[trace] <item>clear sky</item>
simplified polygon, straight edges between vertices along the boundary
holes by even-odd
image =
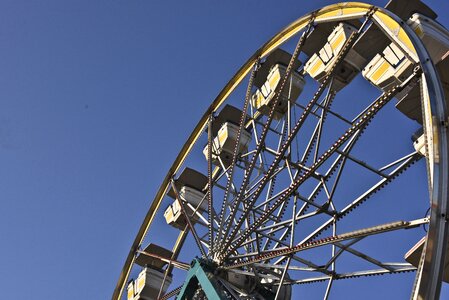
[[[122,1],[1,0],[0,5],[0,220],[0,299],[108,299],[111,295],[125,258],[150,203],[168,169],[189,134],[210,103],[238,68],[253,52],[278,31],[297,18],[312,10],[337,1],[267,1],[263,0],[225,1],[150,1],[146,0]],[[449,8],[447,1],[428,0],[428,4],[440,13],[439,22],[449,27],[449,17],[440,12],[447,12]],[[368,1],[383,6],[387,1]]]

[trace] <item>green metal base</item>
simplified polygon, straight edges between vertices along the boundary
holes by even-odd
[[[191,266],[192,266],[187,275],[186,280],[181,290],[176,299],[179,300],[192,299],[195,293],[200,286],[206,295],[207,299],[214,300],[229,299],[224,293],[222,288],[214,274],[214,268],[208,263],[201,259],[197,258],[192,261]]]
[[[229,299],[230,296],[225,294],[223,285],[219,283],[216,273],[216,267],[210,262],[196,257],[192,262],[185,281],[183,286],[176,299],[181,300],[187,299],[188,300],[192,299],[196,291],[201,287],[208,300],[220,300]],[[272,300],[275,298],[275,294],[264,288],[256,288],[258,294],[266,300]],[[231,296],[231,300],[235,298]]]

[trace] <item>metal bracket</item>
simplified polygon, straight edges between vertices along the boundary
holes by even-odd
[[[223,292],[223,288],[215,277],[213,273],[214,273],[213,268],[207,264],[203,259],[196,258],[192,261],[190,270],[188,272],[187,277],[181,290],[176,299],[178,300],[191,299],[200,286],[208,299],[212,299],[223,300],[230,298]]]

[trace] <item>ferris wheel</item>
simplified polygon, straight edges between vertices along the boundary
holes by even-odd
[[[405,282],[412,299],[438,299],[442,282],[449,282],[449,268],[445,263],[448,240],[448,204],[449,160],[447,98],[449,94],[449,32],[436,21],[436,13],[420,1],[391,0],[385,8],[355,2],[331,5],[301,17],[278,33],[258,50],[238,71],[214,100],[189,137],[160,186],[131,248],[112,298],[143,299],[297,299],[332,299],[338,289],[343,288],[348,296],[354,286],[361,285],[358,291],[368,294],[376,293],[387,281],[375,279],[385,275]]]

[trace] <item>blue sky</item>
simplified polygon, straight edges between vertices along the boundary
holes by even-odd
[[[2,0],[0,4],[0,197],[2,206],[0,212],[0,266],[1,298],[25,297],[35,299],[109,299],[121,268],[148,206],[169,167],[189,134],[212,100],[243,62],[262,44],[290,22],[310,11],[336,1],[141,1],[42,1]],[[447,11],[449,3],[434,0],[426,2],[438,12]],[[449,27],[449,17],[441,14],[439,21]],[[383,6],[387,1],[368,1]]]

